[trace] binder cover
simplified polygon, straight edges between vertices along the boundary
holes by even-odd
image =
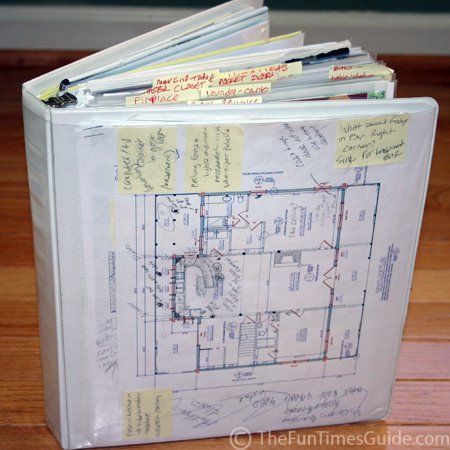
[[[438,109],[433,99],[351,100],[233,105],[68,108],[52,109],[38,98],[40,90],[137,49],[140,40],[108,50],[24,84],[23,95],[25,133],[33,222],[47,424],[65,449],[187,439],[229,435],[238,426],[254,432],[336,424],[380,419],[388,413],[423,211]],[[154,37],[169,36],[176,25],[155,32]],[[187,19],[183,26],[191,25],[198,19]],[[231,2],[240,7],[247,2]]]

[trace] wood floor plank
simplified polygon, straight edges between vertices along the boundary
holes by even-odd
[[[429,450],[450,448],[450,434],[448,429],[438,426],[404,426],[388,425],[381,421],[373,423],[360,423],[342,426],[301,429],[289,431],[282,431],[252,435],[252,440],[248,448],[254,450],[265,448],[300,448],[326,450],[333,448],[350,448],[384,450],[392,450],[425,448]],[[60,449],[48,428],[42,425],[38,426],[0,426],[0,450],[55,450]],[[105,450],[176,450],[180,449],[195,450],[202,448],[220,450],[231,450],[230,440],[228,436],[201,440],[193,440],[134,446],[104,447]],[[364,442],[359,446],[343,444],[345,439],[349,442]],[[293,442],[288,446],[289,435]],[[422,445],[425,441],[429,445]]]
[[[416,341],[403,340],[401,348],[400,356],[397,375],[397,379],[422,380],[434,380],[438,379],[450,381],[450,341],[432,342],[420,340]]]
[[[42,377],[39,340],[38,336],[15,337],[0,336],[0,380],[7,381],[11,383],[17,382],[19,385],[22,380],[36,380],[41,381]]]
[[[5,425],[33,425],[45,423],[43,385],[41,379],[2,380],[0,378],[0,391],[2,394],[2,400],[0,403],[0,426]]]
[[[414,273],[410,298],[410,302],[433,303],[450,303],[450,269],[441,270],[437,269],[416,269]]]
[[[411,424],[420,425],[431,424],[448,426],[450,415],[450,381],[398,381],[395,385],[393,395],[392,409],[385,421],[390,424]]]
[[[20,267],[20,268],[9,266],[0,266],[0,284],[2,287],[2,294],[9,296],[11,303],[13,299],[28,298],[36,298],[36,292],[35,271],[34,267],[30,266]]]
[[[415,263],[415,270],[446,270],[450,269],[450,241],[446,240],[430,239],[425,239],[421,237],[419,243],[419,245]]]
[[[403,334],[403,339],[425,339],[450,340],[450,303],[410,303],[407,318]]]
[[[3,307],[0,316],[0,336],[18,337],[29,336],[38,336],[38,316],[36,300],[34,296],[17,298],[11,301],[10,297],[2,295],[0,297],[0,303]],[[5,298],[9,298],[9,302],[5,302]]]

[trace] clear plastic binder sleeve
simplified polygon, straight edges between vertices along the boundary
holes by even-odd
[[[308,104],[240,106],[233,108],[173,108],[52,112],[51,133],[51,182],[47,187],[53,205],[45,207],[54,214],[54,275],[57,280],[55,321],[61,358],[58,379],[64,407],[60,413],[67,433],[66,448],[174,440],[224,435],[240,425],[252,432],[371,420],[383,417],[388,412],[426,190],[437,109],[432,99],[414,99],[397,101],[352,101]],[[353,142],[371,145],[362,129],[369,130],[379,151],[369,156],[367,166],[358,165]],[[31,176],[32,196],[41,191]],[[49,279],[42,266],[37,279]],[[35,214],[35,235],[41,227]],[[33,148],[29,145],[29,163],[31,167]]]

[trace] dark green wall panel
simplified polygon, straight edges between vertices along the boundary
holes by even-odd
[[[358,0],[339,1],[335,0],[268,0],[264,3],[273,9],[315,10],[319,11],[324,10],[335,10],[339,11],[352,10],[357,10],[361,11],[370,10],[388,12],[450,12],[450,0],[368,0],[364,1]],[[216,1],[200,0],[171,0],[167,1],[159,0],[133,0],[129,1],[121,0],[45,0],[41,1],[19,0],[6,0],[0,2],[0,4],[31,5],[61,5],[74,4],[124,6],[170,6],[193,7],[207,7],[221,3]]]

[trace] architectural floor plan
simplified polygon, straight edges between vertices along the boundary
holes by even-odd
[[[184,124],[164,118],[146,122],[139,114],[119,125],[84,129],[83,145],[78,149],[83,239],[83,247],[73,236],[70,246],[60,247],[69,262],[71,257],[82,261],[80,274],[74,273],[72,264],[61,268],[67,283],[63,305],[81,315],[81,305],[88,309],[83,322],[71,325],[89,345],[89,360],[82,366],[72,366],[72,397],[78,401],[78,380],[86,378],[87,398],[98,419],[93,426],[94,444],[131,443],[229,435],[238,426],[252,433],[380,419],[388,415],[411,282],[430,159],[435,106],[425,111],[375,115],[377,104],[383,113],[387,103],[372,102],[361,109],[362,102],[341,110],[338,102],[328,102],[330,118],[313,102],[297,106],[303,119],[288,119],[289,104],[275,117],[269,109],[261,122],[250,116],[252,109],[241,110],[250,117],[240,120],[224,117],[217,124],[195,120],[194,108]],[[65,221],[65,234],[75,230],[73,222]],[[72,166],[66,154],[56,162]],[[75,185],[66,181],[67,199]],[[410,108],[426,107],[416,99]],[[63,208],[77,208],[76,202],[68,202]],[[92,416],[79,415],[90,425]]]
[[[139,319],[137,337],[138,375],[197,374],[222,370],[239,369],[238,376],[253,374],[253,370],[266,366],[295,366],[309,363],[315,369],[307,373],[312,376],[331,376],[354,372],[357,359],[380,184],[357,185],[323,186],[300,189],[145,196],[135,196],[136,245],[145,255],[145,263],[136,260],[136,309],[144,312]]]

